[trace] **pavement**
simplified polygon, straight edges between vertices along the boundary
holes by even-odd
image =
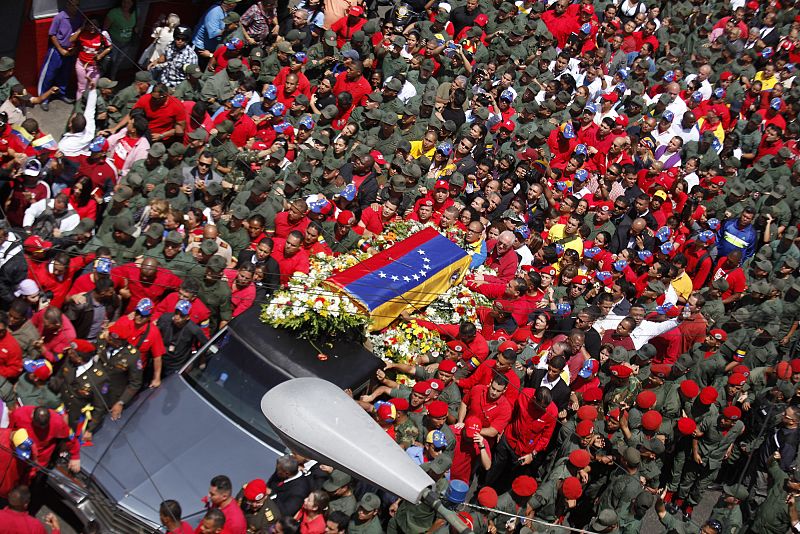
[[[45,112],[38,105],[28,110],[27,117],[35,119],[39,123],[40,131],[51,134],[56,141],[60,139],[65,129],[66,124],[73,109],[73,105],[69,105],[60,100],[55,100],[50,102],[49,111]]]

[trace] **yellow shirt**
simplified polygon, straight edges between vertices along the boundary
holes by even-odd
[[[688,274],[685,272],[676,278],[671,282],[672,287],[674,288],[678,296],[684,300],[688,300],[689,297],[693,290],[693,284],[691,279]]]
[[[551,245],[562,241],[565,237],[564,230],[566,225],[562,224],[555,224],[550,229],[548,235],[548,241]],[[568,241],[562,243],[565,248],[572,249],[578,252],[579,256],[582,256],[583,250],[583,241],[580,237],[580,235],[576,233],[574,237],[570,238],[568,236]]]
[[[762,91],[771,91],[778,82],[778,77],[774,75],[770,79],[765,79],[763,71],[760,71],[755,74],[754,81],[760,81],[762,85]]]
[[[435,145],[427,152],[423,153],[423,143],[422,139],[417,141],[411,141],[410,143],[411,147],[410,154],[413,159],[417,159],[424,155],[430,160],[432,160],[434,153],[435,155],[436,145]]]

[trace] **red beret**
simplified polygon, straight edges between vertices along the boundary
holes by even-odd
[[[657,400],[655,393],[651,390],[645,390],[638,394],[636,400],[636,404],[640,409],[644,410],[648,410],[654,406]]]
[[[723,342],[727,340],[727,334],[724,330],[720,329],[711,329],[710,334],[716,339]]]
[[[409,408],[409,404],[408,400],[403,398],[398,397],[396,398],[392,398],[389,402],[393,404],[397,411],[407,411]]]
[[[563,480],[561,489],[562,493],[566,499],[573,500],[579,499],[582,494],[582,487],[580,482],[578,478],[574,477],[569,477]]]
[[[589,405],[585,405],[580,407],[577,411],[577,418],[581,421],[596,421],[598,414],[596,407]]]
[[[453,373],[457,368],[457,363],[451,360],[444,360],[439,364],[438,369],[439,371],[447,373]]]
[[[656,364],[651,366],[651,374],[657,377],[664,378],[668,377],[672,368],[668,365],[664,364]]]
[[[109,329],[109,334],[118,336],[118,338],[128,342],[133,333],[132,323],[129,321],[116,321]]]
[[[695,381],[690,379],[686,379],[680,383],[680,391],[685,397],[693,399],[701,392],[698,385]]]
[[[740,419],[742,415],[740,408],[733,406],[729,406],[724,408],[722,412],[723,416],[731,420],[736,421]]]
[[[588,436],[592,433],[593,429],[593,422],[589,420],[583,420],[577,424],[575,432],[578,436],[583,438]]]
[[[443,390],[445,386],[443,381],[439,379],[434,378],[429,380],[430,386],[433,391],[437,391],[441,393]]]
[[[474,520],[473,516],[469,513],[465,511],[459,511],[457,514],[458,518],[471,530],[473,529],[474,525]]]
[[[355,217],[352,211],[348,210],[342,210],[335,221],[341,225],[346,225],[350,224]]]
[[[694,420],[690,418],[686,417],[681,417],[677,423],[677,427],[680,433],[686,436],[690,435],[696,430],[697,426]]]
[[[448,412],[448,406],[446,402],[438,400],[429,403],[426,407],[428,414],[432,417],[436,418],[445,417]]]
[[[496,492],[492,487],[487,486],[482,488],[478,491],[477,498],[478,503],[482,506],[489,508],[496,508],[498,501],[498,496]]]
[[[243,495],[246,500],[253,501],[257,501],[263,499],[267,494],[267,489],[266,482],[262,479],[254,479],[246,484],[243,489]]]
[[[612,375],[623,379],[627,379],[632,375],[633,371],[630,367],[623,365],[615,365],[610,367],[610,371]]]
[[[512,350],[515,352],[519,352],[520,349],[518,344],[513,341],[507,340],[509,341],[505,341],[498,346],[498,352],[502,353],[506,350]]]
[[[584,391],[583,398],[584,402],[597,402],[601,401],[603,396],[603,392],[600,388],[594,387],[595,388],[590,388]]]
[[[517,495],[521,497],[529,497],[535,493],[538,488],[538,484],[534,478],[526,475],[516,477],[512,483],[512,491]]]
[[[556,269],[552,266],[544,266],[538,269],[539,274],[545,274],[549,275],[553,278],[556,274]]]
[[[413,386],[412,391],[416,393],[424,395],[428,395],[431,389],[429,381],[422,381],[418,382]]]
[[[737,373],[741,374],[746,378],[748,378],[750,374],[750,368],[742,364],[737,364],[732,370],[733,373]]]
[[[746,377],[740,373],[732,373],[728,378],[727,385],[740,386],[746,381]]]
[[[596,204],[596,207],[598,211],[608,212],[613,211],[614,207],[614,206],[613,202],[607,201],[603,201],[605,202],[600,202]]]
[[[580,469],[582,469],[589,465],[591,460],[591,456],[589,452],[584,449],[576,449],[570,453],[568,459],[571,464]]]
[[[642,419],[642,427],[646,430],[650,431],[654,431],[658,429],[661,425],[663,419],[661,415],[658,411],[650,410],[643,414]]]
[[[800,373],[800,359],[793,359],[789,362],[792,372],[793,373]]]
[[[584,284],[588,283],[589,278],[583,275],[578,275],[573,278],[572,277],[571,283],[574,284]]]
[[[87,340],[81,339],[76,339],[71,342],[71,347],[78,352],[85,353],[91,353],[95,352],[96,348],[94,344]]]
[[[776,375],[783,380],[789,380],[791,377],[792,371],[791,367],[789,363],[785,361],[780,361],[775,368]]]
[[[608,419],[612,419],[618,421],[620,420],[621,412],[619,408],[614,408],[607,413],[606,418]]]
[[[733,73],[729,71],[725,71],[721,73],[720,78],[721,81],[726,81],[734,79],[735,77]]]
[[[463,343],[459,341],[455,340],[450,340],[452,341],[447,342],[447,347],[455,352],[461,353],[464,352],[465,348]]]
[[[713,404],[717,400],[718,396],[718,391],[711,386],[706,386],[700,393],[699,398],[700,402],[705,405]]]

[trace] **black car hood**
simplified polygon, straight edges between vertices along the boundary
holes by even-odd
[[[283,453],[259,440],[224,416],[193,390],[179,374],[165,379],[160,388],[142,393],[117,422],[107,418],[95,437],[93,446],[81,448],[82,470],[90,474],[111,500],[136,515],[158,523],[160,502],[166,499],[175,499],[181,504],[185,517],[203,513],[204,504],[201,499],[206,495],[210,480],[221,473],[229,476],[234,485],[234,490],[254,478],[267,478],[273,473],[276,459]]]

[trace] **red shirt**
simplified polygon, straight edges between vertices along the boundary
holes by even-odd
[[[520,392],[513,409],[511,421],[504,435],[508,443],[514,452],[520,456],[528,454],[534,451],[538,453],[543,452],[547,447],[557,422],[558,410],[555,404],[551,402],[545,411],[534,406],[533,400],[536,389],[526,388]]]
[[[252,119],[248,115],[244,114],[234,121],[233,131],[230,138],[231,142],[235,145],[240,148],[244,147],[249,140],[255,136],[258,130],[256,125]],[[219,114],[213,122],[215,127],[225,120],[230,120],[229,113],[230,112],[226,111]]]
[[[382,210],[381,206],[376,208],[368,208],[361,213],[361,221],[367,230],[374,234],[381,234],[384,230],[384,225],[398,219],[397,215],[385,223],[382,218]]]
[[[294,71],[298,78],[297,88],[296,93],[302,94],[306,96],[310,99],[311,95],[311,83],[302,71]],[[285,80],[289,73],[293,72],[289,66],[281,68],[271,83],[277,87],[285,85]]]
[[[291,257],[284,256],[285,240],[278,238],[274,240],[274,247],[271,256],[278,262],[280,271],[280,279],[281,285],[287,285],[293,273],[298,272],[308,274],[310,269],[308,255],[305,250],[301,249]]]
[[[152,94],[145,94],[134,104],[134,109],[143,109],[150,125],[151,132],[155,134],[161,134],[174,128],[178,122],[186,123],[186,111],[182,102],[175,97],[169,96],[159,107],[154,107],[152,103]]]
[[[505,254],[499,256],[496,249],[497,240],[487,241],[487,249],[490,251],[484,263],[489,268],[495,269],[497,273],[496,277],[484,277],[491,282],[497,279],[503,282],[507,282],[515,276],[517,270],[519,259],[516,253],[513,249],[509,249]]]
[[[92,272],[79,276],[72,285],[69,292],[67,293],[67,297],[77,294],[84,293],[94,290],[96,286],[96,273]],[[124,287],[125,283],[124,279],[112,279],[114,286],[117,291]]]
[[[40,534],[47,534],[47,531],[42,523],[32,516],[25,512],[16,511],[9,508],[5,508],[0,511],[0,525],[4,526],[2,532],[11,533]],[[53,530],[50,534],[60,534],[61,530]],[[2,489],[0,489],[0,494],[2,494]]]
[[[192,534],[196,531],[185,521],[181,521],[180,525],[177,529],[169,531],[169,534]]]
[[[235,499],[231,499],[228,504],[220,508],[225,516],[224,532],[227,534],[246,534],[247,530],[247,523],[243,511]]]
[[[143,298],[149,298],[156,306],[165,292],[171,288],[177,288],[182,284],[183,280],[167,269],[158,267],[155,279],[151,282],[143,282],[140,278],[140,267],[134,263],[129,263],[112,269],[111,274],[112,280],[126,280],[128,289],[132,293],[124,313],[129,313],[134,311],[139,301]]]
[[[154,318],[140,327],[137,327],[133,320],[127,316],[123,316],[116,322],[124,324],[128,323],[131,329],[134,333],[129,340],[129,344],[139,348],[140,354],[140,359],[143,367],[147,365],[149,357],[156,358],[161,358],[166,352],[164,346],[162,337]]]
[[[464,393],[463,401],[467,407],[466,416],[476,416],[480,418],[482,423],[482,428],[493,427],[499,434],[504,431],[511,418],[513,404],[508,399],[505,395],[501,395],[497,400],[492,401],[488,399],[489,385],[477,384],[468,391]]]
[[[62,326],[60,330],[56,332],[45,332],[43,325],[43,315],[47,309],[42,309],[34,314],[31,321],[44,339],[43,355],[51,362],[56,362],[60,360],[63,355],[64,350],[76,337],[75,329],[68,318],[62,314]]]
[[[495,375],[494,369],[498,361],[493,359],[482,362],[472,374],[465,378],[458,380],[458,385],[461,390],[466,393],[474,387],[479,385],[483,385],[488,387]],[[504,394],[510,405],[513,405],[519,393],[520,387],[520,380],[512,368],[504,373],[509,382],[508,386]]]
[[[79,34],[77,44],[79,48],[78,56],[78,60],[84,63],[93,63],[101,48],[104,48],[110,45],[104,36],[91,30],[84,30]]]
[[[33,413],[37,406],[22,406],[11,412],[9,419],[9,427],[15,429],[23,428],[28,432],[29,436],[34,443],[38,451],[38,464],[44,466],[48,466],[53,455],[63,440],[72,459],[79,459],[80,444],[76,436],[70,437],[72,433],[64,418],[53,410],[49,410],[50,414],[49,427],[42,432],[32,424]]]
[[[226,269],[224,272],[228,282],[232,294],[231,299],[232,309],[233,307],[232,316],[236,317],[248,309],[253,305],[255,299],[256,293],[255,285],[251,283],[243,289],[239,289],[235,283],[237,272],[235,269]]]
[[[480,462],[481,451],[478,445],[473,441],[465,436],[464,432],[451,427],[452,432],[455,436],[455,444],[450,471],[450,480],[461,480],[466,482],[470,481],[474,465]],[[491,459],[491,451],[487,443],[485,449]]]
[[[723,257],[718,260],[717,265],[713,272],[712,281],[724,278],[729,283],[729,289],[720,296],[723,300],[733,295],[744,292],[746,288],[746,278],[743,269],[737,265],[731,269],[727,269],[724,267],[727,257]]]
[[[284,211],[277,214],[274,221],[275,227],[274,237],[285,239],[288,237],[289,233],[295,230],[304,233],[311,220],[304,216],[301,220],[295,223],[290,222],[288,218],[289,213],[288,211]]]
[[[11,438],[12,428],[2,428],[0,431],[0,473],[4,474],[0,478],[0,498],[7,498],[10,491],[19,484],[27,484],[30,480],[34,472],[22,459],[16,456]],[[4,532],[29,532],[26,530],[10,530],[10,523],[0,522]],[[31,459],[36,462],[38,456],[38,452],[34,443]],[[26,522],[17,522],[16,525],[27,526]],[[8,516],[0,515],[0,517],[3,521]],[[0,514],[7,511],[3,510]]]
[[[337,48],[339,49],[352,38],[353,34],[361,29],[366,23],[367,19],[362,17],[357,18],[353,24],[348,24],[350,16],[345,15],[333,23],[330,28],[333,31],[337,34]]]
[[[471,343],[466,344],[463,358],[468,360],[474,356],[482,362],[488,357],[489,353],[488,345],[485,338],[478,332],[475,338]],[[459,324],[438,324],[427,321],[417,319],[417,323],[421,326],[437,332],[447,341],[458,339],[459,328]]]
[[[341,73],[336,77],[336,81],[332,91],[336,96],[345,91],[349,92],[353,97],[353,104],[357,106],[365,103],[366,96],[372,92],[372,88],[366,78],[360,76],[356,81],[351,81],[347,79],[347,71]]]
[[[7,332],[0,340],[0,376],[9,379],[15,379],[23,372],[22,353],[21,347],[11,333]]]

